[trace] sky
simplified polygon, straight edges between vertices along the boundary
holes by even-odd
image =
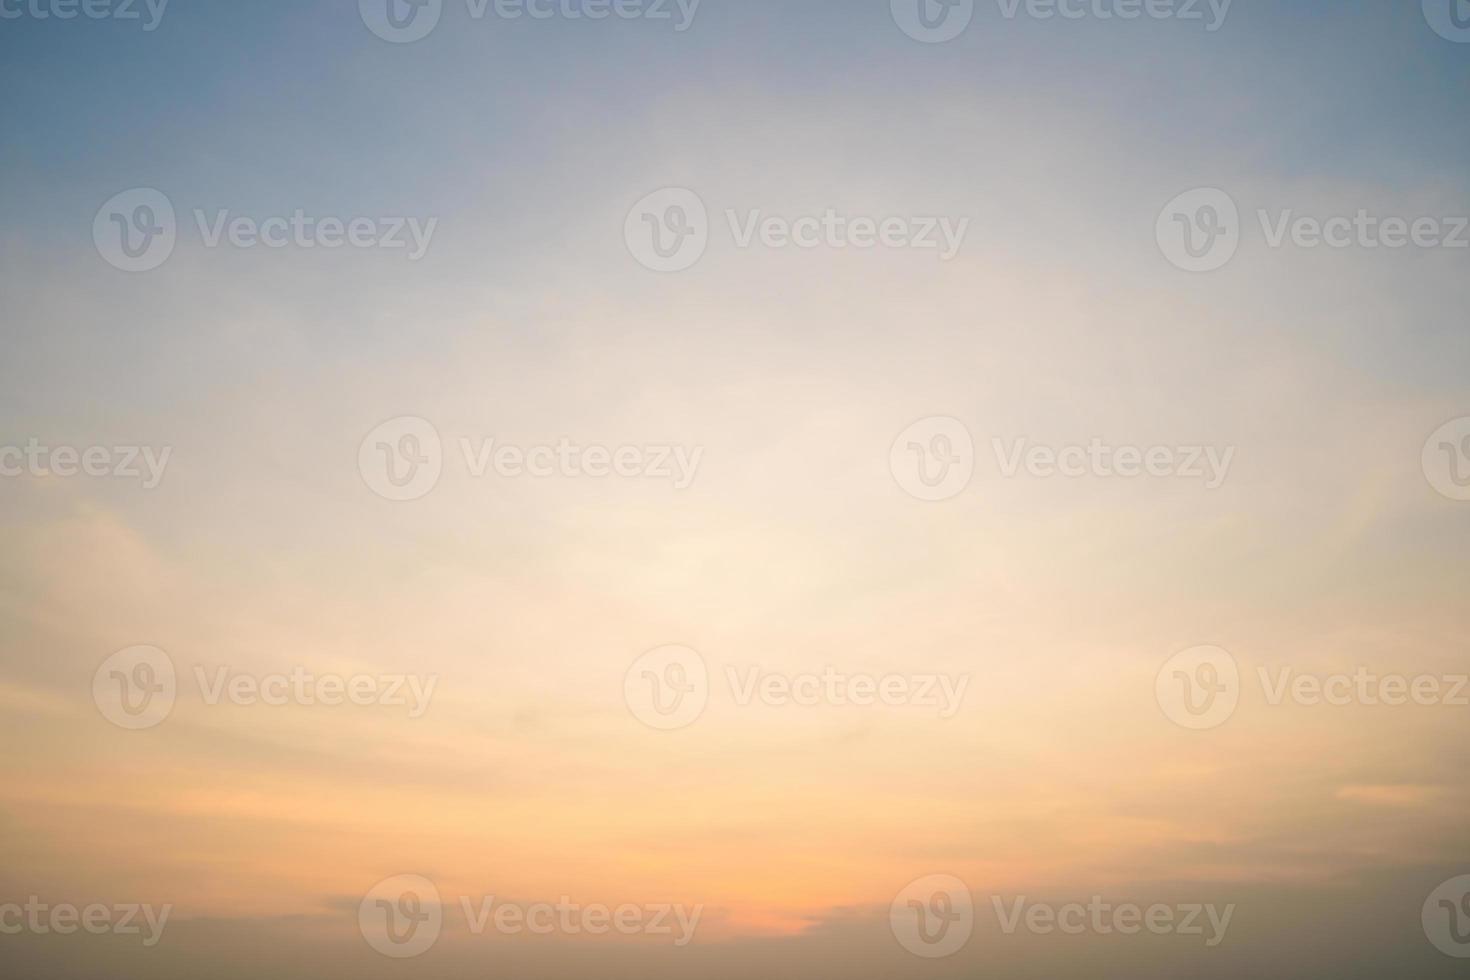
[[[1470,541],[1470,166],[1470,37],[1435,0],[1198,3],[1199,16],[1113,17],[1129,0],[1062,1],[1071,18],[1003,0],[924,8],[938,41],[907,0],[652,0],[598,20],[596,0],[534,6],[443,0],[442,9],[353,0],[104,4],[65,20],[66,0],[0,0],[0,779],[0,960],[35,978],[332,977],[1005,977],[1458,976],[1470,951],[1468,545]],[[107,908],[106,927],[64,934],[36,904]],[[153,941],[120,925],[123,907],[170,910]],[[1172,926],[1124,932],[1115,910],[1166,909]],[[597,909],[633,908],[640,924],[594,932]],[[573,909],[538,933],[513,918],[560,904]]]

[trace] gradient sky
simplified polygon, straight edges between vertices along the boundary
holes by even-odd
[[[1414,2],[1236,0],[1225,25],[1008,20],[985,1],[960,39],[926,46],[898,31],[885,0],[704,0],[689,32],[647,22],[471,21],[453,0],[430,38],[395,46],[370,34],[352,3],[174,1],[156,32],[114,22],[0,20],[0,444],[170,445],[174,456],[159,489],[108,479],[0,478],[0,899],[173,903],[167,941],[147,951],[108,937],[0,937],[0,951],[33,977],[278,977],[943,976],[1237,976],[1458,976],[1422,936],[1419,903],[1441,880],[1470,872],[1468,708],[1272,707],[1250,689],[1228,726],[1187,733],[1158,711],[1154,675],[1177,650],[1214,643],[1255,668],[1448,674],[1467,671],[1470,506],[1435,494],[1419,463],[1429,433],[1470,411],[1467,252],[1267,249],[1257,227],[1225,270],[1199,277],[1171,267],[1153,239],[1159,209],[1190,187],[1226,188],[1252,225],[1256,208],[1315,214],[1470,214],[1470,47],[1437,37]],[[908,882],[933,872],[961,876],[978,895],[1238,903],[1232,941],[1205,957],[1186,943],[986,935],[950,961],[909,958],[888,933],[888,903]],[[638,941],[490,940],[451,933],[422,961],[380,959],[357,936],[356,904],[380,878],[428,874],[445,895],[705,904],[699,941],[682,951]],[[964,711],[947,721],[913,710],[739,707],[717,697],[696,726],[662,734],[637,723],[622,700],[623,673],[642,652],[672,642],[696,648],[713,667],[969,674]],[[720,226],[723,211],[969,216],[969,240],[952,263],[925,253],[739,250],[721,233],[692,271],[660,277],[637,265],[621,238],[633,202],[667,185],[697,189]],[[455,458],[427,500],[395,505],[372,495],[356,468],[359,442],[383,420],[430,418],[446,439],[702,446],[698,482],[470,479]],[[140,643],[164,648],[179,667],[438,674],[431,711],[209,705],[187,690],[164,726],[121,732],[91,703],[92,674],[110,653]],[[101,261],[90,233],[103,201],[133,186],[163,189],[180,211],[437,217],[428,256],[205,248],[190,228],[162,269],[130,276]],[[1227,483],[1000,478],[989,443],[1017,440],[1237,447]],[[974,483],[958,500],[924,505],[895,486],[887,454],[896,434],[928,415],[960,418],[980,446]]]

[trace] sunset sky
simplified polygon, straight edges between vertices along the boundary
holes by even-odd
[[[172,2],[153,31],[129,20],[0,19],[0,447],[169,447],[161,480],[25,472],[0,484],[0,902],[172,905],[161,943],[122,936],[0,934],[0,960],[35,978],[333,977],[1458,976],[1465,966],[1427,941],[1420,908],[1440,883],[1470,873],[1470,705],[1270,702],[1280,673],[1452,678],[1470,673],[1470,503],[1437,492],[1423,458],[1431,433],[1470,413],[1469,248],[1271,247],[1258,215],[1470,215],[1470,46],[1437,35],[1417,2],[1235,0],[1225,21],[1039,19],[981,0],[966,31],[942,44],[907,37],[887,0],[703,0],[689,24],[655,19],[475,18],[456,0],[423,40],[394,44],[373,34],[355,2]],[[1004,935],[991,899],[1086,903],[1094,894],[1118,901],[1235,905],[1228,938],[1212,950],[1186,936]],[[696,936],[474,935],[459,901],[703,906]],[[726,213],[796,216],[969,218],[960,250],[741,246]],[[193,214],[265,217],[435,219],[427,250],[211,246]],[[692,478],[476,475],[461,448],[515,446],[669,447],[699,460]],[[1083,446],[1231,449],[1219,487],[1186,477],[1005,474],[1013,445]],[[199,676],[433,677],[426,705],[211,703]],[[739,703],[736,678],[847,675],[965,680],[956,712],[917,704]],[[363,940],[358,909],[376,884],[402,874],[431,879],[444,901],[444,937],[419,959],[382,957]],[[1217,272],[1181,271],[1155,236],[1161,209],[1192,188],[1221,188],[1240,207],[1240,250]],[[954,957],[913,957],[894,936],[889,907],[911,881],[958,877],[974,895],[975,937]],[[663,187],[692,190],[708,209],[709,249],[686,271],[650,272],[624,235],[631,208]],[[1208,644],[1239,663],[1239,706],[1224,724],[1195,731],[1172,722],[1155,686],[1171,656]],[[158,269],[122,272],[93,240],[110,198],[136,187],[159,190],[177,210],[177,245]],[[112,723],[92,692],[105,660],[140,645],[167,653],[178,696],[165,721],[136,731]],[[950,500],[916,500],[890,456],[901,433],[933,417],[958,420],[973,438],[973,478]],[[688,726],[660,731],[624,696],[644,655],[670,644],[694,650],[708,668],[707,708]],[[417,500],[386,500],[361,462],[383,424],[423,418],[442,439],[442,476]]]

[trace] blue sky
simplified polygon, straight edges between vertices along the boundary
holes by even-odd
[[[1470,409],[1467,250],[1269,247],[1256,215],[1470,215],[1470,50],[1431,31],[1417,0],[1235,0],[1225,24],[1008,19],[987,0],[961,37],[931,46],[904,35],[885,0],[704,0],[687,32],[661,21],[473,21],[455,0],[427,39],[392,45],[368,31],[354,2],[173,0],[156,32],[131,23],[0,18],[0,451],[27,443],[170,446],[161,486],[32,475],[0,482],[0,741],[21,746],[0,767],[0,889],[92,894],[146,887],[180,904],[181,949],[137,967],[150,977],[186,976],[224,943],[301,949],[300,975],[327,961],[366,977],[399,975],[364,949],[349,915],[360,887],[411,868],[505,895],[704,889],[717,939],[697,963],[736,974],[913,969],[888,934],[887,905],[905,883],[940,869],[987,888],[1065,896],[1079,889],[1238,899],[1242,941],[1205,966],[1223,976],[1277,968],[1287,946],[1333,977],[1388,962],[1453,975],[1420,936],[1418,898],[1463,867],[1464,713],[1246,704],[1224,729],[1186,734],[1155,710],[1155,671],[1176,651],[1214,643],[1255,667],[1416,672],[1464,669],[1467,513],[1428,469],[1426,438]],[[667,643],[689,643],[715,662],[974,672],[973,705],[945,729],[898,714],[716,711],[690,732],[651,741],[620,698],[630,661]],[[86,695],[102,658],[136,644],[158,644],[181,666],[433,671],[443,679],[434,712],[419,720],[218,707],[184,697],[169,727],[123,742]],[[483,441],[699,447],[695,484],[475,477],[458,447]],[[1006,477],[994,444],[1082,445],[1093,439],[1144,447],[1230,447],[1233,468],[1215,489],[1182,480]],[[434,220],[428,252],[207,246],[194,211],[212,215]],[[877,219],[965,219],[968,237],[951,261],[917,249],[741,247],[734,223],[831,212]],[[155,270],[124,272],[92,237],[103,202],[134,187],[160,190],[179,216],[175,252]],[[955,500],[922,503],[894,469],[894,437],[941,417],[973,435],[974,482]],[[627,231],[637,201],[665,187],[692,191],[709,213],[709,248],[686,271],[656,273]],[[1160,233],[1170,200],[1195,189],[1221,189],[1239,208],[1242,242],[1218,270],[1187,272]],[[361,461],[380,425],[427,419],[444,438],[443,476],[426,500],[389,500]],[[1090,976],[1097,949],[1043,944],[1003,956]],[[1105,947],[1141,975],[1178,975],[1177,948]],[[616,960],[628,975],[677,975],[687,965],[628,949]],[[481,976],[482,957],[456,946],[429,964]],[[575,944],[535,963],[576,976],[589,953]],[[980,943],[938,975],[979,975]],[[71,950],[79,977],[100,946]]]

